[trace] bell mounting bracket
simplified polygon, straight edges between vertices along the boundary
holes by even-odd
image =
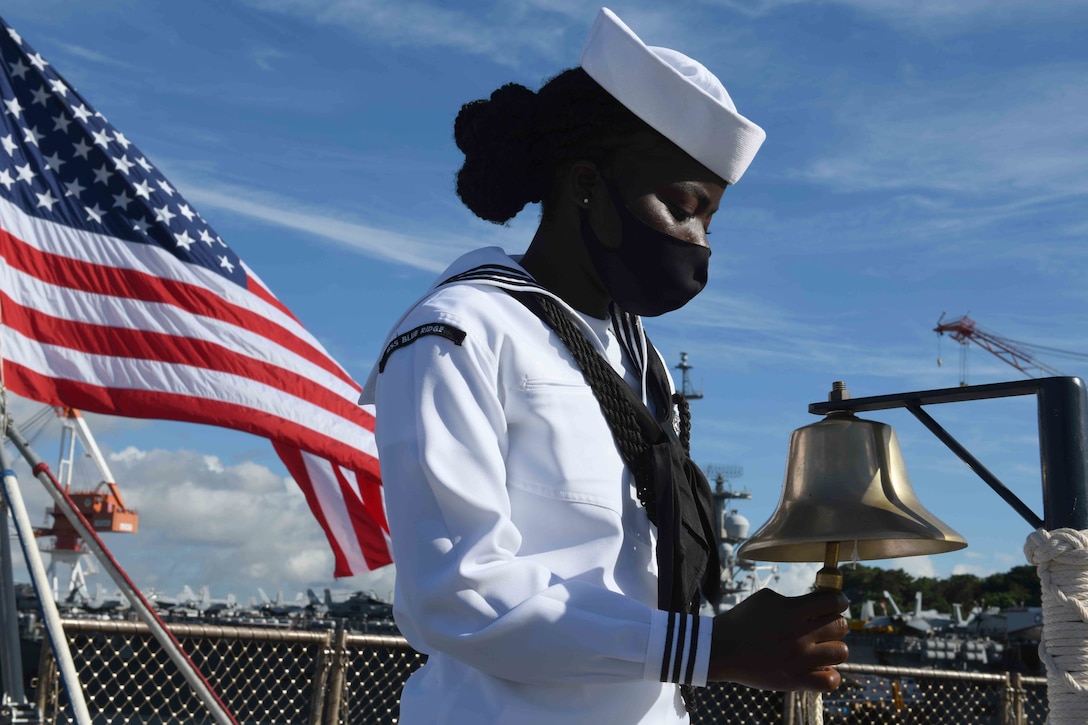
[[[900,408],[906,408],[1034,528],[1051,530],[1059,528],[1088,529],[1088,400],[1084,381],[1077,377],[1063,376],[1008,382],[811,403],[808,407],[810,413],[824,415],[835,412],[853,413]],[[922,408],[926,405],[1019,396],[1034,395],[1037,401],[1044,515],[1040,517],[1007,487]]]

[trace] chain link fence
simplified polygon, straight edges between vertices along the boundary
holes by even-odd
[[[171,623],[170,630],[241,725],[382,725],[398,721],[400,691],[407,677],[425,662],[425,656],[413,651],[399,635],[350,634],[345,631],[303,631]],[[817,710],[825,725],[900,724],[924,725],[1042,725],[1046,719],[1046,680],[1040,677],[846,664],[839,667],[844,683],[833,693],[817,696],[760,691],[726,683],[698,689],[693,725],[728,722],[736,725],[791,724],[818,722]],[[213,720],[143,623],[135,622],[64,620],[64,627],[94,725],[213,725]],[[74,723],[50,647],[44,646],[33,692],[45,723]]]

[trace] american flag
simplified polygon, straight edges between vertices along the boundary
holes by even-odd
[[[268,438],[307,499],[335,554],[335,576],[349,576],[391,563],[373,430],[373,417],[356,403],[359,387],[137,147],[98,112],[0,18],[0,259],[0,382],[10,391],[34,400],[117,416],[178,420],[226,427]]]

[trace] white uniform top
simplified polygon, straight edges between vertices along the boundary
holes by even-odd
[[[500,272],[433,288],[392,329],[382,361],[365,385],[363,402],[376,402],[376,434],[397,575],[393,608],[398,626],[413,647],[429,656],[427,664],[409,678],[401,696],[402,724],[517,725],[680,723],[688,721],[676,683],[706,685],[712,618],[658,611],[654,527],[637,501],[635,487],[593,393],[563,343],[539,318],[501,288],[525,288],[529,275],[497,247],[469,253],[453,264],[440,280],[485,264],[516,270],[515,277]],[[575,322],[614,366],[626,357],[645,389],[648,342],[636,317],[617,318],[620,339],[598,320],[595,331],[578,315]]]

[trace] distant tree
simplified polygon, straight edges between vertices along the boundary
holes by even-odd
[[[902,609],[907,598],[913,600],[913,577],[900,569],[888,570],[858,564],[854,566],[843,566],[844,580],[843,590],[847,597],[853,602],[859,605],[866,600],[881,602],[885,600],[884,592],[887,591]]]
[[[867,599],[880,603],[885,599],[884,592],[888,591],[902,610],[909,611],[913,608],[916,592],[922,593],[924,607],[950,613],[953,604],[961,604],[967,610],[974,606],[982,605],[1003,608],[1014,606],[1041,606],[1041,585],[1034,567],[1029,565],[1016,566],[1007,572],[993,574],[983,578],[973,574],[955,574],[946,579],[925,577],[915,578],[901,569],[882,569],[858,564],[842,566],[844,580],[843,591],[857,608]],[[877,615],[883,613],[878,605]]]
[[[841,567],[844,575],[843,590],[845,595],[853,602],[859,603],[866,600],[875,600],[881,597],[880,593],[874,583],[876,576],[882,572],[877,568],[858,564]]]
[[[972,574],[955,574],[943,582],[944,598],[948,603],[950,611],[952,604],[958,603],[964,606],[966,611],[979,602],[980,597],[982,580],[977,576]]]
[[[921,577],[915,580],[912,588],[913,592],[922,592],[923,608],[932,609],[937,609],[941,611],[949,611],[951,608],[945,597],[945,584],[940,580],[928,577]],[[914,600],[913,594],[909,599],[907,604],[900,607],[908,606],[913,608]]]
[[[986,594],[981,600],[981,604],[988,608],[993,607],[1000,609],[1017,606],[1023,603],[1023,600],[1019,599],[1012,593],[1005,591],[993,591]]]
[[[888,591],[902,609],[904,602],[913,598],[913,576],[900,569],[880,570],[879,574],[874,578],[874,584],[878,588],[877,597],[883,599],[883,592]]]
[[[991,575],[982,582],[980,594],[980,599],[984,600],[987,606],[1039,606],[1041,602],[1041,585],[1034,567],[1030,565],[1016,566],[1008,572]]]

